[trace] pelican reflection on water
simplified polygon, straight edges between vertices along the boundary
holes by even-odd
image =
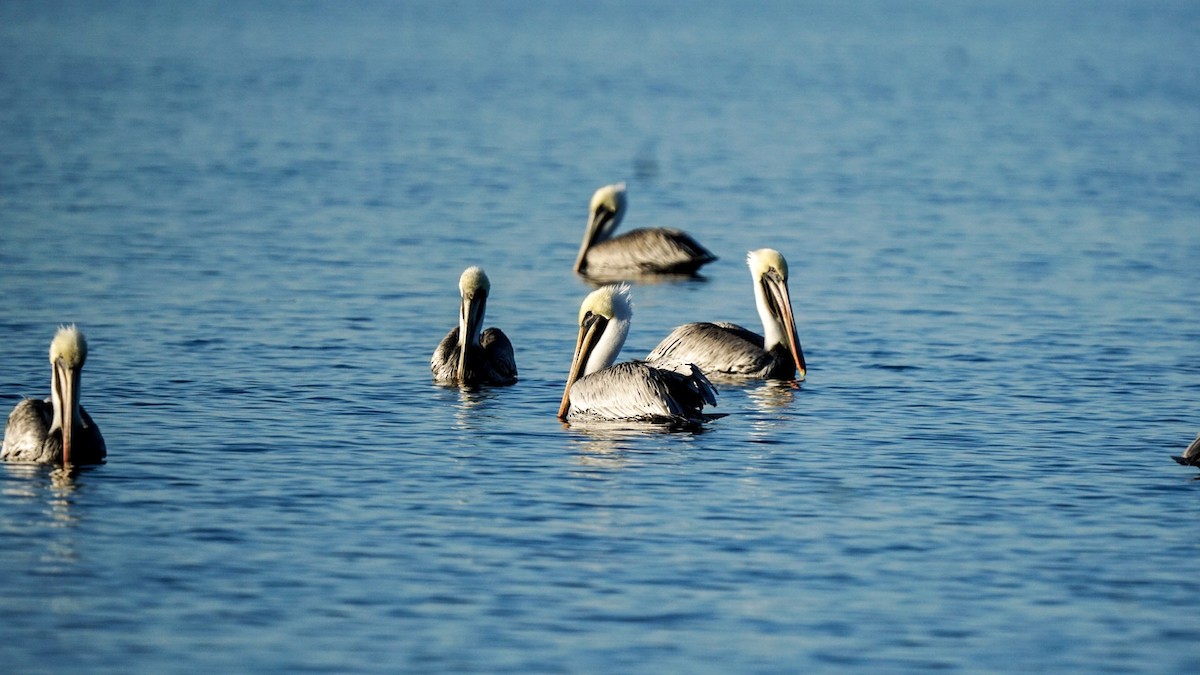
[[[705,422],[714,416],[702,413],[704,405],[716,405],[716,391],[702,372],[694,366],[685,364],[676,369],[659,368],[639,362],[613,364],[628,334],[632,313],[629,286],[622,284],[601,287],[586,297],[579,310],[579,331],[574,354],[558,414],[562,420],[621,420],[661,422],[689,426]]]
[[[755,300],[765,334],[759,335],[738,325],[726,322],[685,324],[676,328],[646,357],[648,362],[659,364],[693,363],[711,377],[784,379],[805,380],[806,365],[801,345],[797,335],[788,288],[788,267],[785,259],[777,250],[763,248],[749,253],[747,259],[754,285]]]
[[[578,274],[599,279],[615,279],[633,276],[661,274],[692,275],[702,266],[717,259],[714,255],[686,233],[673,228],[642,228],[633,230],[618,236],[612,236],[623,219],[626,210],[625,183],[603,186],[595,192],[590,202],[587,228],[574,265],[574,271]]]
[[[436,348],[431,360],[431,368],[435,382],[447,384],[474,385],[480,384],[507,385],[517,382],[517,369],[511,343],[502,331],[493,327],[482,329],[488,296],[490,292],[490,280],[479,266],[471,266],[460,275],[459,286],[461,297],[458,326],[452,329]]]
[[[64,466],[102,463],[106,455],[105,443],[96,424],[80,404],[81,372],[87,356],[87,344],[83,334],[73,325],[58,330],[50,346],[49,359],[52,366],[51,397],[44,400],[26,399],[19,402],[9,415],[0,456],[5,461],[60,464]]]

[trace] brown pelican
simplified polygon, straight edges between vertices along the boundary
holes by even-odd
[[[636,229],[616,237],[612,236],[623,218],[626,207],[625,183],[603,186],[595,192],[590,202],[588,225],[574,265],[575,273],[600,279],[636,275],[670,274],[693,275],[703,265],[716,260],[715,256],[687,234],[677,229],[661,228]]]
[[[602,287],[588,295],[580,307],[579,332],[573,360],[558,413],[559,419],[632,420],[660,422],[692,426],[715,417],[701,413],[704,404],[715,405],[716,391],[700,370],[689,364],[669,370],[634,361],[612,365],[627,336],[632,312],[628,285],[622,284]]]
[[[431,364],[434,380],[440,383],[470,385],[480,384],[509,385],[517,381],[517,369],[510,340],[497,328],[481,329],[491,284],[481,267],[471,266],[463,272],[459,281],[461,300],[458,326],[452,329],[439,344],[432,357]]]
[[[1174,456],[1171,458],[1180,464],[1185,465],[1200,466],[1200,434],[1195,438],[1181,456]]]
[[[754,283],[755,300],[764,330],[764,335],[758,335],[740,326],[729,323],[689,323],[678,327],[649,354],[646,360],[657,365],[684,363],[693,363],[712,377],[786,379],[804,380],[806,373],[806,364],[795,326],[787,284],[788,268],[783,256],[774,249],[759,249],[748,254],[748,263]]]
[[[58,330],[50,346],[49,359],[52,366],[52,380],[51,397],[43,401],[26,399],[19,402],[9,416],[0,457],[8,461],[46,463],[62,463],[64,468],[74,464],[100,464],[106,456],[105,443],[96,424],[79,403],[81,371],[87,356],[87,343],[82,333],[73,325]]]

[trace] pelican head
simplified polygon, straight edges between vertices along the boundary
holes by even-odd
[[[583,241],[573,268],[576,273],[583,273],[586,267],[585,260],[588,249],[592,246],[610,238],[622,220],[626,206],[626,184],[623,182],[598,188],[592,197],[589,207],[589,218]]]
[[[81,372],[87,356],[87,344],[83,333],[73,325],[60,327],[50,345],[49,358],[52,368],[52,393],[53,419],[50,431],[59,430],[62,438],[64,466],[69,466],[72,435],[76,426],[84,424],[80,415],[79,394]]]
[[[628,333],[632,312],[630,289],[627,284],[605,286],[590,293],[581,304],[579,315],[579,330],[572,363],[558,414],[559,419],[565,419],[570,405],[570,393],[572,385],[581,377],[611,366],[619,353]]]
[[[490,282],[484,270],[476,265],[466,269],[460,277],[459,286],[461,297],[459,324],[459,354],[457,375],[460,382],[464,380],[467,348],[479,345],[487,298],[490,291]]]
[[[788,287],[788,267],[784,256],[774,249],[764,248],[749,252],[747,260],[753,280],[757,308],[764,327],[764,348],[769,351],[778,346],[783,346],[791,355],[796,367],[797,380],[805,380],[806,366],[800,342],[797,335]]]

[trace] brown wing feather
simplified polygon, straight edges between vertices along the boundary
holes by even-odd
[[[747,377],[761,375],[770,370],[776,360],[772,354],[763,349],[764,340],[761,336],[735,324],[698,322],[679,326],[652,350],[645,360],[652,363],[659,362],[666,364],[694,364],[709,376],[720,376]]]
[[[6,427],[3,446],[0,450],[0,459],[17,462],[62,463],[62,438],[59,431],[50,432],[53,421],[53,406],[50,400],[25,399],[18,403],[11,413]],[[80,407],[79,412],[83,424],[76,429],[72,444],[72,463],[77,464],[101,464],[106,456],[106,446],[98,427],[86,410]]]
[[[453,383],[457,381],[457,350],[459,329],[456,325],[443,339],[436,348],[431,360],[431,369],[435,382],[448,383]]]
[[[690,424],[696,424],[709,419],[702,411],[704,404],[715,405],[715,390],[702,374],[692,368],[688,374],[652,367],[640,362],[625,362],[581,378],[572,385],[570,396],[571,406],[570,417],[574,419],[632,420]]]
[[[431,370],[436,382],[447,384],[464,384],[471,385],[480,384],[501,385],[514,384],[517,380],[517,371],[511,343],[498,328],[488,328],[481,333],[481,347],[468,348],[464,381],[458,382],[458,327],[454,327],[438,345],[431,360]]]
[[[506,336],[500,329],[492,327],[484,330],[481,335],[481,343],[485,356],[485,361],[489,364],[492,371],[492,384],[509,384],[517,381],[518,373],[512,344]]]
[[[603,241],[589,249],[586,258],[588,274],[604,274],[618,271],[645,274],[693,274],[703,265],[716,260],[715,256],[684,231],[668,228],[647,228],[633,230],[609,240]]]

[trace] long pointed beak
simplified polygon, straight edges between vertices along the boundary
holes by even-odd
[[[572,363],[557,416],[561,420],[566,420],[570,405],[570,394],[573,384],[578,380],[591,352],[603,331],[606,322],[592,319],[584,321],[580,327]]]
[[[71,463],[70,459],[75,419],[79,418],[78,409],[79,405],[78,394],[80,375],[80,370],[69,368],[60,360],[54,364],[55,380],[54,384],[58,392],[60,406],[54,411],[58,417],[55,421],[61,432],[63,448],[63,466],[65,470]]]
[[[573,269],[575,273],[582,274],[585,270],[585,260],[587,252],[596,242],[600,234],[606,227],[608,223],[616,214],[606,208],[599,208],[590,214],[584,238],[576,258]]]
[[[577,255],[577,257],[574,263],[573,270],[576,274],[581,274],[583,270],[583,265],[586,254],[591,245],[590,228],[589,224],[589,232],[585,236]]]
[[[459,356],[457,372],[458,381],[462,383],[466,372],[466,357],[468,348],[476,342],[476,337],[481,329],[486,307],[486,293],[478,292],[468,297],[464,297],[460,306]]]
[[[789,292],[786,283],[780,278],[767,279],[766,288],[768,294],[772,299],[780,321],[786,334],[790,350],[797,369],[797,380],[802,381],[806,378],[806,363],[796,329]]]

